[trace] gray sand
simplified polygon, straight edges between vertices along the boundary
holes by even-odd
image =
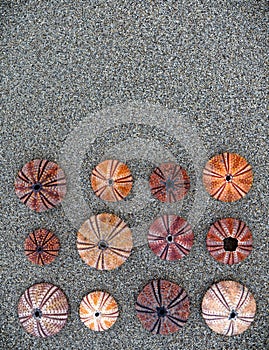
[[[191,1],[145,5],[132,2],[79,1],[2,1],[4,58],[3,63],[4,104],[2,130],[3,147],[1,185],[4,212],[1,239],[1,349],[141,349],[145,350],[214,349],[264,349],[267,337],[268,263],[268,120],[265,101],[266,1]],[[96,271],[84,264],[76,251],[76,233],[80,224],[89,216],[104,211],[115,212],[129,224],[134,234],[135,247],[128,261],[116,270],[109,272]],[[191,315],[185,327],[177,333],[166,337],[152,335],[143,329],[135,314],[134,303],[139,292],[147,282],[155,278],[165,278],[178,283],[187,291],[191,301]],[[201,315],[201,299],[211,284],[224,279],[231,279],[245,284],[254,295],[257,303],[257,315],[249,330],[238,336],[228,338],[212,332],[206,325]],[[61,287],[68,297],[71,311],[67,324],[59,334],[48,339],[37,339],[24,332],[17,318],[17,301],[26,288],[41,281],[51,282]],[[13,184],[18,170],[27,162],[36,158],[45,158],[59,163],[66,173],[68,180],[68,194],[62,205],[50,211],[40,214],[31,211],[19,201],[14,192]],[[253,188],[244,199],[231,204],[218,202],[209,197],[201,185],[201,173],[206,160],[223,151],[235,152],[244,156],[253,166],[255,179]],[[171,263],[158,259],[148,248],[146,242],[147,228],[154,218],[163,212],[175,212],[189,220],[195,232],[195,244],[189,255],[180,261]],[[232,267],[223,265],[213,260],[205,248],[205,237],[210,226],[215,220],[229,216],[240,218],[250,227],[254,238],[254,250],[245,261]],[[90,172],[97,163],[109,157],[115,157],[127,162],[134,176],[135,184],[130,197],[121,203],[107,205],[94,197],[88,180]],[[155,165],[164,160],[174,160],[186,168],[190,175],[192,186],[190,193],[183,201],[173,206],[160,204],[150,196],[147,184],[148,178]],[[79,320],[78,309],[82,297],[94,289],[105,289],[114,296],[120,307],[120,318],[108,332],[97,334],[87,329]],[[61,245],[59,257],[51,265],[41,268],[28,262],[23,253],[23,242],[27,234],[39,227],[49,228],[58,235]]]

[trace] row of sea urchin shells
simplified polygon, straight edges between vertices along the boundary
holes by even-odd
[[[224,218],[213,223],[207,235],[206,244],[208,250],[213,258],[219,262],[230,265],[239,263],[245,259],[251,253],[253,241],[251,232],[243,221],[233,218]],[[172,261],[181,259],[189,253],[193,243],[194,235],[190,225],[181,217],[174,215],[163,215],[155,220],[150,227],[148,235],[148,241],[150,249],[159,257],[164,260]]]
[[[216,199],[226,202],[231,202],[239,200],[249,192],[253,182],[252,166],[241,155],[226,152],[215,156],[208,161],[203,171],[203,182],[206,189],[210,195]],[[105,160],[96,166],[92,172],[91,179],[91,183],[94,193],[103,200],[108,201],[118,201],[123,199],[128,195],[131,190],[133,181],[131,173],[127,165],[117,160]],[[173,162],[165,162],[156,167],[150,176],[149,183],[152,195],[162,202],[172,203],[183,199],[190,187],[190,179],[185,169]]]
[[[53,208],[61,202],[66,193],[66,180],[63,170],[55,163],[45,160],[37,159],[26,163],[19,172],[15,182],[15,191],[19,199],[31,209],[40,212]],[[252,167],[243,157],[237,154],[226,152],[215,156],[208,161],[203,172],[203,181],[206,189],[213,198],[227,202],[232,202],[238,200],[246,195],[249,191],[252,185],[253,179]],[[115,202],[124,199],[131,191],[133,180],[131,172],[127,165],[117,160],[105,160],[96,166],[93,170],[91,176],[91,183],[94,193],[103,200]],[[155,168],[150,177],[149,182],[152,195],[162,202],[172,203],[182,199],[187,193],[190,187],[190,179],[185,169],[173,162],[167,162],[161,164]]]
[[[130,230],[122,220],[113,214],[103,213],[92,217],[84,222],[78,233],[77,240],[77,248],[82,259],[89,265],[98,269],[105,270],[109,270],[114,269],[121,265],[127,259],[131,252],[132,246],[132,235]],[[212,225],[207,235],[206,245],[209,252],[216,260],[225,264],[235,264],[244,260],[250,253],[252,249],[252,236],[251,232],[244,222],[233,218],[226,218],[217,221]],[[181,217],[174,215],[163,215],[155,220],[150,227],[148,235],[148,243],[151,250],[162,259],[172,261],[180,259],[189,253],[193,243],[194,235],[190,225]],[[44,229],[37,229],[26,237],[24,244],[24,250],[28,260],[35,264],[40,265],[50,264],[58,254],[60,245],[59,240],[55,234],[48,230]]]
[[[190,302],[187,294],[184,289],[175,283],[166,280],[158,279],[148,283],[139,294],[135,305],[137,316],[144,328],[154,334],[167,335],[176,332],[186,324],[190,313]],[[202,314],[208,326],[217,333],[228,336],[237,335],[247,330],[254,319],[256,311],[256,303],[254,297],[245,286],[233,281],[222,281],[211,286],[204,296],[202,303]],[[69,309],[67,298],[60,288],[48,283],[40,283],[32,286],[26,290],[19,300],[18,307],[18,315],[22,326],[29,333],[35,336],[43,338],[54,335],[62,329],[67,321]],[[109,293],[102,291],[93,291],[82,299],[79,309],[81,321],[90,329],[94,331],[104,331],[113,326],[119,314],[117,302]]]
[[[131,231],[124,221],[115,215],[108,213],[103,213],[92,216],[82,224],[77,234],[77,248],[80,255],[84,262],[90,266],[99,270],[111,270],[117,268],[125,262],[131,253],[133,242]],[[148,235],[148,241],[150,249],[158,256],[162,259],[167,260],[176,260],[180,259],[189,253],[193,243],[194,235],[190,226],[184,219],[175,215],[165,215],[156,219],[150,227]]]
[[[66,180],[63,170],[55,163],[45,160],[37,159],[26,163],[19,172],[15,182],[15,191],[19,199],[31,209],[35,211],[40,212],[53,208],[61,202],[66,193]],[[115,202],[124,199],[130,192],[132,187],[133,181],[132,175],[127,165],[117,160],[105,160],[96,166],[92,172],[91,177],[91,183],[94,193],[103,200]],[[190,181],[186,171],[180,166],[174,163],[164,163],[154,169],[149,182],[152,195],[160,201],[169,203],[177,201],[183,198],[189,190],[190,185]]]
[[[97,215],[92,216],[83,223],[77,234],[77,248],[80,256],[86,264],[99,270],[112,270],[122,265],[130,255],[133,245],[132,235],[131,231],[124,221],[115,215],[108,213],[102,213]],[[250,253],[252,249],[252,235],[249,229],[244,222],[233,218],[225,218],[214,223],[211,227],[207,235],[206,245],[209,252],[216,260],[225,264],[235,264],[244,260]],[[148,244],[153,253],[163,260],[173,261],[181,259],[189,253],[193,245],[194,235],[191,227],[187,221],[180,217],[175,215],[163,215],[155,220],[150,226],[148,236]]]
[[[133,180],[132,175],[127,165],[117,160],[105,160],[96,166],[92,172],[91,177],[91,183],[94,193],[103,200],[115,202],[124,199],[131,191]],[[175,202],[183,198],[189,190],[190,182],[187,172],[180,166],[174,163],[163,163],[154,169],[149,181],[151,192],[154,197],[162,202],[166,202],[170,203]]]
[[[18,314],[21,325],[27,332],[35,336],[45,338],[57,334],[63,328],[67,321],[69,309],[67,298],[61,289],[54,285],[49,283],[40,283],[32,286],[25,291],[19,300],[18,305]],[[108,329],[115,323],[119,313],[117,304],[115,300],[109,293],[101,291],[94,291],[85,296],[81,302],[79,310],[81,320],[89,329],[96,331],[103,331]]]

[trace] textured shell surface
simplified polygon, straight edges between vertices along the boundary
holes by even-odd
[[[208,250],[213,258],[222,263],[231,265],[236,264],[246,259],[251,252],[252,248],[253,241],[251,232],[244,222],[240,220],[232,218],[225,218],[215,222],[211,227],[207,235],[206,244]]]
[[[81,320],[86,326],[92,330],[97,331],[104,331],[108,329],[113,326],[116,321],[119,314],[117,302],[115,300],[109,293],[102,291],[94,291],[85,296],[82,300],[80,305],[79,312]]]
[[[164,260],[178,260],[187,255],[190,251],[193,244],[194,239],[194,235],[190,225],[182,218],[178,216],[174,215],[163,215],[155,220],[150,227],[148,235],[148,241],[150,249],[159,257]]]
[[[222,281],[212,285],[205,295],[202,302],[202,314],[208,326],[215,332],[223,335],[230,336],[240,334],[249,328],[254,319],[256,311],[256,303],[254,297],[244,285],[234,281]]]
[[[26,257],[27,255],[28,260],[35,264],[40,265],[50,264],[55,259],[58,254],[60,246],[59,240],[57,236],[52,232],[46,229],[37,229],[26,237],[24,244],[24,250]]]
[[[143,289],[138,296],[136,304],[136,308],[137,316],[145,329],[146,329],[154,334],[158,334],[167,335],[176,332],[186,324],[190,311],[190,304],[189,299],[184,289],[178,285],[169,281],[160,279],[158,280],[154,280],[148,283]]]
[[[204,185],[208,193],[213,197],[218,200],[226,202],[231,202],[239,200],[247,194],[252,186],[253,180],[253,174],[251,165],[246,160],[246,159],[239,155],[234,153],[228,153],[226,152],[215,156],[208,161],[203,171],[203,179]]]
[[[156,167],[150,177],[149,183],[152,195],[157,199],[162,202],[172,203],[180,200],[184,198],[188,191],[190,187],[190,180],[188,175],[185,169],[175,163],[171,162],[166,162],[168,163],[163,163]]]
[[[102,213],[91,217],[82,224],[77,235],[77,248],[80,255],[86,264],[99,270],[111,270],[117,268],[125,262],[131,253],[133,245],[132,233],[130,229],[123,220],[113,214],[106,213]]]
[[[132,186],[133,181],[131,173],[127,165],[117,160],[105,160],[96,166],[92,172],[91,177],[91,182],[92,188],[95,194],[103,200],[113,202],[119,201],[123,199],[130,193]]]
[[[66,193],[66,179],[63,171],[57,164],[47,160],[36,159],[31,161],[24,165],[22,169],[18,173],[15,183],[15,192],[19,199],[32,210],[39,212],[45,211],[54,207],[62,201]]]
[[[18,307],[18,314],[21,324],[25,331],[37,337],[41,337],[43,338],[51,336],[59,332],[63,328],[67,321],[69,308],[67,298],[60,288],[48,283],[40,283],[32,286],[26,290],[19,300]]]

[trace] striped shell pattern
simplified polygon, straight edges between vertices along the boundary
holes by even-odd
[[[150,249],[158,256],[164,260],[176,260],[180,259],[188,254],[193,244],[194,236],[190,224],[182,218],[178,216],[174,215],[163,215],[155,220],[150,227],[148,235],[148,241]]]
[[[216,199],[226,202],[231,202],[239,200],[247,194],[252,186],[253,178],[252,167],[246,160],[246,159],[239,155],[234,153],[228,153],[226,152],[215,156],[207,162],[203,172],[203,181],[206,189],[210,195]]]
[[[21,297],[18,304],[18,313],[19,319],[24,329],[29,333],[37,337],[41,337],[43,338],[51,336],[59,332],[63,328],[67,321],[68,315],[68,302],[66,297],[62,291],[57,287],[48,283],[39,283],[41,284],[36,284],[27,289]]]
[[[243,333],[247,329],[254,320],[256,309],[256,303],[253,296],[245,286],[233,281],[222,281],[213,285],[212,285],[205,295],[202,302],[202,314],[208,326],[217,333],[228,336],[231,336]]]
[[[32,210],[39,212],[45,211],[54,207],[60,203],[66,194],[66,179],[63,170],[55,163],[46,160],[36,159],[24,165],[24,166],[19,172],[15,184],[15,191],[18,198]]]
[[[95,291],[90,293],[83,298],[81,302],[79,311],[81,320],[86,326],[92,330],[97,331],[104,331],[110,328],[116,321],[119,314],[118,310],[118,306],[115,300],[109,293],[101,291]]]
[[[175,163],[171,162],[166,162],[168,163],[163,163],[156,167],[150,177],[149,183],[152,195],[157,199],[162,202],[172,203],[181,200],[187,193],[190,187],[190,180],[188,175],[185,169]]]
[[[26,237],[24,244],[24,250],[26,257],[27,255],[28,260],[35,264],[40,265],[50,264],[55,259],[58,254],[59,248],[60,247],[59,240],[55,234],[46,229],[37,229]]]
[[[189,308],[190,306],[189,299],[184,289],[176,284],[166,280],[153,280],[145,286],[138,296],[136,304],[136,308],[137,316],[144,327],[146,329],[154,334],[168,335],[177,331],[184,326],[189,316]]]
[[[77,235],[77,248],[80,255],[85,263],[99,270],[111,270],[117,268],[125,262],[131,253],[133,245],[132,235],[131,231],[124,221],[115,215],[107,213],[103,213],[91,217],[83,223]]]
[[[119,201],[123,199],[128,195],[131,190],[133,181],[131,173],[127,165],[117,160],[106,160],[99,164],[98,164],[92,172],[91,179],[91,183],[94,193],[103,200],[113,202]]]
[[[215,222],[211,227],[207,235],[206,244],[208,250],[213,258],[222,263],[231,265],[236,264],[244,260],[250,253],[252,249],[252,245],[253,241],[251,232],[244,222],[240,220],[232,218],[225,218]]]

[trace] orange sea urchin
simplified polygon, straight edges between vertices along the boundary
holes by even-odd
[[[96,166],[92,172],[91,179],[91,183],[94,193],[103,200],[112,202],[119,201],[123,199],[128,195],[131,190],[133,181],[131,173],[127,165],[117,160],[105,160]]]
[[[110,328],[116,321],[119,314],[118,310],[118,306],[115,300],[109,293],[101,291],[94,291],[85,296],[82,300],[80,306],[79,311],[81,320],[86,326],[92,330],[97,331],[104,331]]]
[[[253,179],[252,167],[243,157],[237,154],[226,152],[215,156],[207,162],[203,172],[203,179],[204,185],[209,194],[216,199],[226,202],[232,202],[238,200],[246,195],[249,191],[252,185]]]
[[[132,235],[131,231],[124,221],[115,215],[107,213],[103,213],[91,217],[83,223],[77,235],[77,245],[78,251],[82,259],[89,265],[100,270],[111,270],[116,268],[124,263],[131,253],[133,245]]]

